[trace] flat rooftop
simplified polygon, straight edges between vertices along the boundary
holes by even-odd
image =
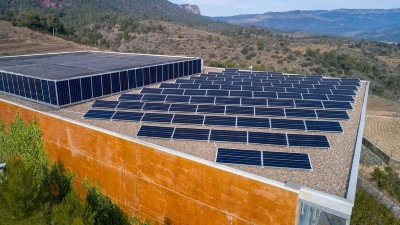
[[[89,75],[98,74],[123,70],[157,65],[190,59],[186,57],[164,56],[140,54],[108,52],[101,52],[91,51],[89,52],[82,52],[60,53],[51,54],[35,55],[0,57],[0,71],[13,73],[30,77],[42,79],[46,79],[56,81],[80,77]]]
[[[90,119],[84,119],[83,117],[92,107],[94,101],[79,104],[60,109],[55,109],[0,93],[0,98],[21,104],[37,110],[47,112],[87,124],[108,130],[133,138],[141,139],[142,140],[213,162],[216,160],[217,148],[228,148],[254,150],[283,152],[300,153],[305,153],[309,154],[312,165],[312,170],[297,170],[256,166],[234,165],[224,165],[280,182],[290,182],[341,197],[345,198],[348,190],[349,182],[359,126],[366,87],[366,82],[362,82],[352,104],[353,110],[346,110],[350,119],[348,120],[341,120],[340,124],[343,129],[343,133],[327,132],[320,132],[289,130],[273,130],[253,128],[229,127],[207,125],[206,128],[212,129],[263,132],[270,132],[292,134],[307,134],[326,135],[329,140],[330,145],[329,149],[278,146],[258,145],[235,143],[180,140],[162,139],[138,137],[136,135],[142,125],[159,126],[172,126],[164,123],[129,122],[125,121]],[[115,95],[103,98],[100,100],[116,101],[120,96],[120,94]],[[191,125],[180,125],[173,124],[172,127],[193,128],[200,128],[202,127]],[[137,94],[141,92],[142,88],[139,88],[125,93]],[[155,84],[147,87],[158,88],[160,84]],[[175,83],[174,79],[163,83]]]

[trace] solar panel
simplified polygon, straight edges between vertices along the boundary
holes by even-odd
[[[167,88],[175,88],[173,89],[179,88],[180,84],[170,83],[161,83],[159,87],[160,88],[166,89]]]
[[[304,88],[286,88],[286,92],[291,93],[308,93],[308,89]]]
[[[296,120],[280,119],[276,119],[272,118],[271,121],[271,128],[275,129],[279,129],[296,130],[306,130],[305,125],[303,120]]]
[[[170,106],[170,104],[154,103],[150,102],[146,102],[146,103],[143,107],[142,109],[144,110],[155,111],[168,111],[168,110]]]
[[[117,109],[126,109],[137,110],[141,110],[143,106],[146,103],[140,102],[120,102],[120,103],[117,107]]]
[[[257,116],[275,116],[284,117],[285,115],[284,109],[280,108],[255,108],[255,112]]]
[[[176,83],[183,84],[193,84],[194,82],[194,80],[188,79],[190,80],[186,79],[178,79],[174,82]]]
[[[178,87],[181,89],[199,89],[200,85],[201,84],[182,84]]]
[[[98,110],[90,109],[83,117],[83,118],[88,119],[111,119],[115,112],[115,111],[102,110]]]
[[[266,118],[257,118],[241,117],[237,117],[237,126],[240,127],[247,127],[262,128],[269,129],[270,127],[270,119]]]
[[[277,93],[275,92],[254,92],[254,97],[259,98],[277,98]]]
[[[229,91],[227,90],[208,90],[207,92],[207,96],[227,96],[225,97],[229,96]]]
[[[331,90],[332,92],[332,94],[339,95],[349,95],[354,96],[356,94],[355,91],[351,90]]]
[[[302,94],[303,99],[308,100],[328,100],[328,99],[327,95],[323,94]]]
[[[137,112],[133,112],[117,111],[112,118],[112,120],[132,121],[140,121],[144,114],[145,113]]]
[[[226,114],[230,114],[247,115],[254,115],[254,107],[246,107],[230,106],[226,106]]]
[[[222,97],[216,97],[215,105],[216,104],[233,105],[240,105],[240,100],[242,99],[238,98],[234,98]]]
[[[314,94],[332,94],[331,90],[330,89],[308,89],[309,91],[309,93]],[[317,84],[316,87],[317,88]]]
[[[289,117],[309,118],[316,118],[316,115],[314,110],[298,109],[285,109],[286,116]]]
[[[312,168],[310,160],[308,154],[302,153],[296,153],[276,152],[264,151],[262,152],[263,162],[263,166],[270,167],[282,168],[297,169],[311,170]]]
[[[170,139],[171,138],[175,128],[169,127],[150,126],[142,125],[137,134],[138,137],[146,137],[159,138],[163,138]]]
[[[322,102],[320,101],[304,100],[295,100],[294,103],[295,101],[296,108],[323,108]]]
[[[221,130],[211,130],[210,141],[221,142],[226,142],[243,143],[247,143],[247,132],[243,131],[239,131]]]
[[[229,96],[234,97],[250,97],[250,99],[253,95],[254,94],[250,91],[241,91],[234,90],[230,91],[230,92]]]
[[[357,86],[349,85],[339,85],[334,87],[336,87],[336,89],[341,90],[350,90],[357,91],[358,89],[358,87]]]
[[[183,89],[185,90],[184,95],[201,96],[205,96],[207,92],[207,90],[195,89]]]
[[[216,116],[206,116],[204,121],[204,125],[224,126],[236,126],[236,117],[232,117]]]
[[[166,97],[165,95],[158,95],[146,94],[145,96],[144,94],[141,100],[144,101],[149,101],[164,102],[164,101]]]
[[[204,97],[196,96],[192,96],[190,100],[190,104],[214,104],[215,100],[215,97]]]
[[[181,128],[176,128],[174,133],[173,136],[174,139],[187,140],[193,140],[208,141],[210,130],[208,129],[199,129]]]
[[[120,101],[140,101],[142,99],[143,95],[139,94],[121,94],[119,98],[117,99]]]
[[[353,108],[350,102],[344,102],[328,101],[323,101],[324,108],[329,109],[353,109]]]
[[[246,105],[263,106],[267,106],[267,102],[266,99],[257,99],[247,98],[243,98],[241,101],[241,105]]]
[[[112,109],[116,108],[119,102],[117,101],[110,101],[100,100],[96,100],[94,104],[92,104],[92,108],[105,108]]]
[[[173,114],[169,114],[151,113],[145,113],[141,121],[144,122],[149,122],[166,123],[171,123],[173,116]]]
[[[328,140],[326,136],[322,135],[311,135],[293,134],[288,134],[288,142],[290,147],[301,147],[330,148],[330,145]]]
[[[271,107],[294,107],[295,105],[293,100],[276,99],[268,99],[268,106]]]
[[[216,90],[214,89],[219,90],[220,89],[220,85],[215,85],[201,84],[200,87],[200,89],[213,89]]]
[[[286,91],[286,90],[285,88],[275,87],[264,87],[264,91],[273,92],[282,92],[282,93]]]
[[[286,136],[285,134],[273,133],[252,132],[249,132],[249,138],[248,143],[253,144],[259,144],[272,145],[287,146],[287,141]]]
[[[168,95],[165,101],[166,102],[181,103],[189,103],[190,97],[191,96],[182,96]]]
[[[313,121],[309,120],[311,121],[305,121],[306,125],[308,131],[317,131],[334,132],[343,132],[343,130],[339,122],[327,121]]]
[[[154,88],[143,88],[140,93],[143,94],[161,94],[163,90],[164,89]]]
[[[203,125],[204,120],[204,116],[200,115],[191,115],[175,114],[174,118],[173,119],[173,123],[180,124],[188,124]]]
[[[343,101],[354,102],[354,98],[352,96],[348,95],[328,95],[329,100],[334,101]]]
[[[165,95],[183,95],[183,94],[185,90],[186,89],[163,89],[162,94]]]
[[[264,89],[262,86],[242,86],[242,90],[253,91],[257,91],[261,92],[265,90]]]
[[[241,86],[232,86],[234,85],[224,84],[226,85],[221,85],[221,90],[242,90]]]
[[[188,112],[195,113],[197,109],[197,105],[193,105],[179,104],[171,104],[171,106],[169,110],[171,112]]]
[[[197,109],[197,113],[214,114],[224,114],[225,112],[225,106],[221,106],[207,105],[199,105]]]
[[[316,110],[317,116],[318,118],[323,119],[333,119],[342,120],[346,120],[351,119],[346,111],[340,111],[322,110]]]
[[[218,148],[217,153],[216,162],[218,163],[229,164],[248,165],[257,166],[261,166],[261,151],[247,150],[232,149]]]

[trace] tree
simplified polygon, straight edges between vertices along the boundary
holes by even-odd
[[[52,31],[52,35],[55,36],[55,33],[56,29],[59,25],[59,19],[57,15],[53,13],[50,13],[45,16],[47,25],[48,28]]]

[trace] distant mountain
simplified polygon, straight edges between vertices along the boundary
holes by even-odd
[[[201,15],[201,13],[200,9],[197,5],[183,4],[179,6],[181,7],[189,12],[193,13],[197,15]]]
[[[226,17],[214,17],[212,19],[233,24],[240,25],[251,26],[249,25],[259,26],[272,29],[277,29],[285,31],[292,31],[299,30],[316,34],[329,34],[354,38],[380,41],[395,42],[400,42],[400,9],[390,9],[386,10],[378,9],[339,9],[335,10],[298,11],[278,12],[267,12],[263,14],[245,15],[241,15]]]

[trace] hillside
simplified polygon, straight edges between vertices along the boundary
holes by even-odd
[[[348,9],[338,9],[336,10],[296,11],[282,12],[268,12],[263,14],[247,15],[242,15],[227,17],[215,17],[214,20],[240,25],[253,25],[273,29],[288,31],[300,30],[316,34],[328,34],[361,39],[392,42],[400,42],[400,9],[378,10]]]

